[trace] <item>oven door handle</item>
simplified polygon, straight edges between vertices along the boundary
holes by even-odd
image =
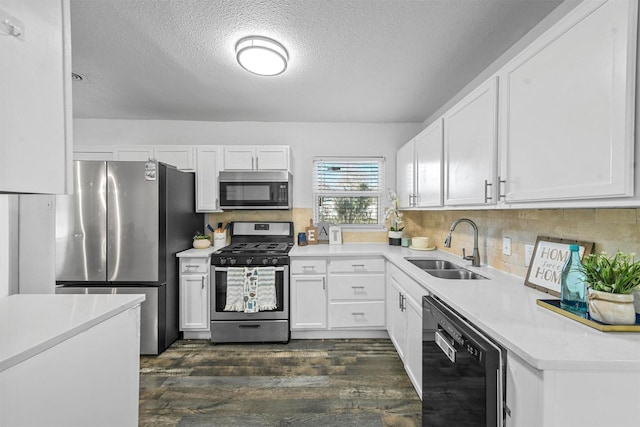
[[[214,271],[219,272],[227,272],[229,267],[222,267],[214,266]],[[278,272],[283,272],[285,271],[285,267],[275,267],[275,271]],[[262,268],[258,266],[254,267],[249,267],[252,268]],[[243,268],[241,267],[235,267],[236,268]],[[231,268],[235,268],[233,267],[231,267]]]
[[[446,339],[442,333],[443,332],[439,330],[435,332],[435,342],[452,363],[455,363],[456,359],[456,353],[457,351],[447,338]]]

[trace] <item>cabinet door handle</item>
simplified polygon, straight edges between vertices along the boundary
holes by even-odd
[[[484,183],[484,201],[485,203],[489,203],[490,200],[492,200],[492,196],[489,195],[489,191],[488,188],[492,186],[492,183],[489,183],[488,180],[485,180]]]
[[[256,158],[252,157],[252,168],[251,168],[252,170],[255,169],[254,162],[255,164],[255,159]]]
[[[500,176],[498,176],[498,200],[506,200],[506,185],[507,181],[506,180],[502,180]],[[502,187],[504,184],[504,188],[505,192],[503,195],[502,191]]]
[[[202,290],[206,289],[205,288],[205,276],[202,276]]]
[[[326,288],[325,279],[324,275],[322,278],[323,290],[327,289]]]
[[[259,164],[258,161],[259,163],[259,159],[258,157],[254,158],[257,160],[255,160],[256,166],[256,170],[260,169],[259,168]]]

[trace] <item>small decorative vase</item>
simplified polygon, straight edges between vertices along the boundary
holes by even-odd
[[[211,243],[209,239],[194,239],[193,242],[193,247],[197,249],[205,249],[209,247]]]
[[[588,309],[590,317],[593,319],[606,324],[619,325],[624,325],[635,324],[636,316],[634,305],[634,294],[615,294],[589,289],[588,302]]]
[[[401,242],[403,234],[403,232],[401,231],[390,231],[388,232],[389,238],[389,245],[396,246],[401,246]]]

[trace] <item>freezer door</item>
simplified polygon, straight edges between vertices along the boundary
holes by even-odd
[[[151,173],[147,162],[123,162],[107,162],[107,196],[108,216],[107,223],[108,243],[107,247],[108,261],[107,281],[154,282],[159,281],[159,246],[163,237],[159,235],[159,185],[162,179],[158,165],[155,161],[150,163],[157,167],[155,173]]]
[[[57,196],[55,202],[56,213],[55,218],[56,228],[55,232],[56,248],[56,281],[106,281],[106,207],[106,162],[92,161],[75,161],[73,165],[74,171],[74,194]]]

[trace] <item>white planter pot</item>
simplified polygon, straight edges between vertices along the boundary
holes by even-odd
[[[603,323],[615,325],[622,325],[635,324],[636,315],[634,305],[634,294],[615,294],[589,289],[588,302],[588,308],[589,314],[593,319]]]
[[[211,243],[209,239],[194,239],[193,242],[193,247],[197,249],[205,249],[209,247]]]
[[[402,231],[390,231],[388,232],[389,238],[389,244],[395,246],[400,246],[403,233]]]

